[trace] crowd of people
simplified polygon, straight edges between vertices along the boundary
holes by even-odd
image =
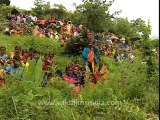
[[[5,80],[5,78],[6,74],[13,75],[13,76],[18,72],[23,72],[24,69],[29,67],[29,65],[34,59],[37,62],[40,57],[40,53],[33,48],[28,49],[30,50],[25,49],[21,49],[21,47],[17,46],[14,48],[14,52],[10,52],[8,55],[6,52],[6,47],[2,46],[0,48],[0,78],[1,86],[4,86]],[[46,53],[43,58],[42,61],[42,69],[44,72],[45,73],[49,73],[49,66],[56,64],[54,60],[53,59],[53,54],[49,53]],[[48,75],[47,76],[48,78]]]
[[[55,71],[58,76],[62,78],[62,79],[70,84],[74,84],[75,86],[73,90],[73,94],[76,95],[77,95],[81,92],[82,88],[84,88],[87,86],[93,86],[100,80],[104,81],[109,73],[107,67],[101,59],[98,64],[97,62],[97,68],[92,69],[92,66],[88,65],[85,62],[82,66],[80,63],[80,61],[76,61],[72,63],[68,64],[65,70],[65,73],[62,73],[60,69],[59,71],[58,69]],[[22,47],[17,46],[14,48],[14,52],[10,52],[8,55],[6,52],[6,47],[2,46],[0,48],[0,86],[3,87],[4,87],[6,79],[7,81],[6,75],[10,75],[13,76],[17,73],[19,73],[23,74],[24,70],[28,68],[32,61],[35,60],[36,62],[40,59],[40,53],[33,48],[28,49],[30,50],[24,49],[20,48]],[[52,74],[54,74],[51,70],[51,68],[57,65],[57,63],[54,59],[54,55],[51,53],[46,53],[42,59],[42,70],[44,74],[44,76],[41,82],[40,87],[45,87],[49,81],[54,80],[51,78],[56,77]],[[90,59],[92,58],[92,55],[88,55],[91,56],[86,58]],[[18,80],[16,77],[16,81]],[[18,79],[21,80],[21,78]]]
[[[81,66],[80,61],[75,61],[72,63],[68,64],[65,70],[65,73],[62,73],[61,70],[57,70],[57,75],[61,77],[65,81],[71,84],[75,85],[74,93],[80,93],[81,89],[87,86],[93,86],[99,81],[103,81],[108,79],[109,73],[108,67],[105,63],[100,57],[100,56],[104,56],[113,58],[116,62],[121,62],[128,59],[130,61],[134,63],[135,57],[132,53],[132,46],[124,39],[126,38],[121,38],[121,39],[112,33],[96,33],[94,37],[95,37],[95,42],[91,41],[92,34],[89,30],[81,25],[73,24],[71,20],[59,20],[55,18],[56,17],[46,20],[43,19],[39,20],[36,16],[29,14],[25,15],[21,15],[17,14],[18,15],[9,15],[9,20],[16,22],[16,27],[12,27],[11,32],[19,34],[20,32],[19,26],[22,24],[28,24],[33,25],[34,29],[33,30],[33,35],[41,37],[46,37],[52,39],[59,39],[62,46],[66,46],[65,45],[72,37],[76,37],[81,36],[82,39],[86,39],[91,42],[89,42],[88,46],[83,49],[82,53],[82,57],[84,61]],[[27,67],[28,67],[33,60],[37,61],[40,57],[40,53],[33,48],[28,49],[30,50],[22,49],[18,46],[15,47],[14,52],[10,52],[9,54],[6,54],[6,49],[3,45],[0,48],[0,86],[4,86],[6,77],[5,79],[6,74],[14,75],[19,71],[23,71]],[[46,53],[42,60],[42,68],[44,75],[44,77],[40,85],[42,87],[46,86],[49,80],[51,80],[53,76],[52,72],[50,68],[58,64],[54,59],[52,53]]]

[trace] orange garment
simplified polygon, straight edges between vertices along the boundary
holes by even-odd
[[[98,73],[99,72],[94,72],[94,75],[96,79],[96,81],[98,81],[100,77]]]
[[[93,62],[94,60],[94,51],[92,47],[89,51],[88,56],[88,60],[89,62]]]
[[[102,70],[101,68],[101,72],[104,74],[102,76],[101,74],[100,80],[104,81],[105,80],[107,79],[107,76],[109,76],[109,72],[106,66],[103,66]]]
[[[90,86],[94,87],[96,85],[94,83],[91,83],[87,85]]]
[[[92,69],[94,74],[94,51],[92,47],[89,51],[88,56],[88,62],[91,62],[92,64]]]
[[[44,25],[45,24],[45,20],[40,20],[40,24]]]

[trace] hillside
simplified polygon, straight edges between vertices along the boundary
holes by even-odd
[[[110,119],[119,120],[146,120],[158,120],[158,116],[159,96],[158,89],[159,85],[158,70],[151,76],[153,77],[148,78],[147,71],[147,65],[142,63],[142,54],[137,48],[132,52],[135,54],[136,58],[135,62],[130,62],[127,60],[120,63],[115,62],[113,58],[109,58],[104,56],[101,57],[107,65],[110,73],[105,81],[99,81],[94,87],[88,86],[82,89],[80,96],[76,97],[72,96],[72,91],[74,87],[55,75],[55,79],[48,82],[47,86],[43,87],[39,87],[41,75],[40,76],[41,62],[39,61],[35,67],[31,65],[19,81],[17,81],[19,75],[14,76],[7,76],[5,86],[2,90],[0,87],[0,120],[9,119],[15,119],[13,120],[21,119],[42,120],[46,119],[53,120],[80,120],[84,119],[91,120],[89,119],[96,120],[112,120]],[[15,46],[19,46],[28,49],[33,47],[40,52],[42,57],[46,52],[53,52],[55,60],[58,64],[59,69],[64,72],[67,65],[68,64],[77,59],[78,59],[82,62],[81,56],[69,56],[63,53],[64,51],[60,45],[59,41],[54,40],[50,40],[46,38],[41,38],[30,36],[19,37],[17,36],[7,37],[9,36],[0,35],[0,44],[7,48],[7,53],[13,51]],[[32,80],[35,76],[35,81]],[[157,63],[158,66],[158,61],[156,59]]]

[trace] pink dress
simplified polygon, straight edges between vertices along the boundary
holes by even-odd
[[[74,84],[72,83],[76,83],[76,80],[71,77],[69,77],[66,75],[65,74],[62,78],[69,83]]]

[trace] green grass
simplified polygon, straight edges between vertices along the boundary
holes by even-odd
[[[159,85],[158,84],[159,79],[156,75],[151,78],[147,78],[147,74],[146,71],[147,67],[145,64],[141,64],[141,54],[138,50],[134,51],[138,58],[136,62],[132,63],[124,60],[122,64],[118,63],[115,63],[113,59],[111,58],[102,57],[108,67],[110,71],[110,80],[106,80],[105,82],[98,82],[95,87],[87,87],[83,89],[81,95],[76,98],[71,95],[72,90],[73,86],[63,81],[61,78],[57,77],[55,81],[51,81],[47,86],[43,88],[39,87],[39,82],[34,82],[32,81],[33,77],[31,77],[32,73],[37,70],[37,75],[36,73],[34,77],[39,81],[41,77],[37,67],[33,67],[33,69],[28,73],[24,76],[22,81],[16,82],[14,78],[9,76],[6,80],[6,85],[4,89],[0,89],[0,119],[3,120],[44,120],[48,119],[49,120],[101,120],[140,120],[151,119],[158,120],[158,107],[159,103],[158,94],[159,96],[158,89]],[[0,44],[7,47],[7,53],[14,50],[14,47],[17,45],[27,49],[33,47],[41,52],[42,56],[46,52],[50,51],[55,54],[54,58],[58,65],[60,70],[64,71],[67,64],[72,62],[76,59],[78,59],[82,62],[81,56],[68,56],[67,54],[63,54],[63,48],[61,48],[58,41],[51,40],[44,38],[38,38],[33,36],[17,37],[15,36],[11,37],[0,35]],[[54,102],[73,101],[98,101],[106,105],[97,104],[87,105],[89,104],[73,105],[53,105],[53,101]],[[106,104],[111,101],[120,102],[120,104]],[[39,105],[39,103],[45,101],[46,103],[45,105]],[[51,103],[52,105],[47,105],[47,103]],[[151,85],[148,83],[152,83]]]

